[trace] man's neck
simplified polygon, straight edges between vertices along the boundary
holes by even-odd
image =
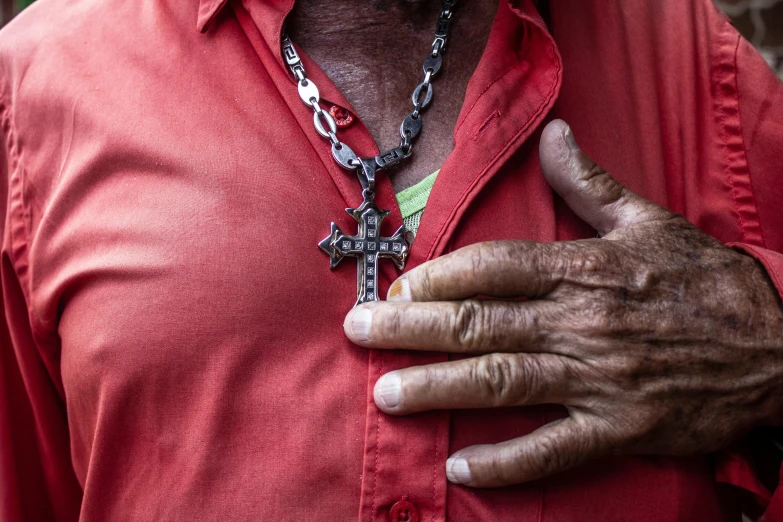
[[[387,27],[395,30],[416,31],[423,33],[433,32],[434,22],[441,10],[440,0],[296,0],[291,20],[300,24],[307,24],[307,30],[322,36],[339,31],[356,31],[362,33]]]
[[[441,2],[437,0],[298,0],[287,24],[289,35],[326,73],[352,104],[380,147],[386,149],[399,144],[399,125],[405,115],[413,109],[410,98],[414,87],[423,80],[422,63],[431,47],[436,21],[441,10]],[[462,2],[457,9],[443,66],[435,83],[435,98],[424,116],[423,129],[414,147],[414,155],[390,175],[396,191],[412,185],[439,168],[452,148],[452,136],[468,82],[481,56],[499,0],[473,0]]]

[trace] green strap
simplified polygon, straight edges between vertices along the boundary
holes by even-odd
[[[406,229],[416,234],[420,221],[422,215],[432,188],[439,172],[439,170],[431,174],[415,185],[404,190],[396,195]]]
[[[433,186],[439,170],[431,174],[415,185],[407,188],[396,195],[403,218],[406,218],[416,213],[423,211],[426,205],[430,193]]]

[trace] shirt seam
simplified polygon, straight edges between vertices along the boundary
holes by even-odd
[[[742,131],[742,119],[739,95],[738,69],[739,51],[742,40],[738,33],[732,34],[731,26],[724,26],[716,70],[722,74],[717,78],[718,91],[716,99],[717,120],[720,127],[722,142],[721,146],[724,172],[730,189],[730,195],[736,214],[743,242],[765,247],[765,241],[754,193],[744,137]]]
[[[30,286],[29,271],[30,266],[28,253],[30,232],[27,225],[30,214],[24,203],[23,179],[21,175],[24,169],[17,145],[17,133],[11,115],[11,105],[7,100],[6,92],[0,92],[0,104],[2,108],[0,119],[5,136],[4,145],[8,158],[8,226],[9,248],[8,255],[15,275],[19,283],[25,298],[32,330],[37,338],[40,334],[40,326],[44,324],[32,301],[32,291]],[[24,274],[20,269],[21,265],[25,267]]]
[[[376,494],[379,468],[380,450],[380,433],[381,411],[378,407],[377,411],[375,445],[375,457],[373,465],[373,479],[372,502],[370,517],[371,521],[374,521],[376,517],[376,506],[377,498]],[[379,360],[378,369],[378,381],[383,374],[383,354],[379,352],[378,355]]]
[[[436,484],[439,452],[440,447],[439,442],[440,437],[439,428],[442,420],[439,416],[434,419],[433,426],[433,430],[435,442],[435,447],[432,456],[432,512],[431,520],[434,522],[437,520],[437,509],[438,505]]]
[[[749,189],[749,196],[752,203],[755,215],[755,220],[758,227],[761,241],[760,246],[766,248],[766,242],[764,236],[764,229],[761,223],[761,216],[758,211],[758,207],[755,196],[755,191],[753,187],[753,178],[747,153],[747,148],[742,130],[743,126],[743,108],[739,94],[739,49],[742,41],[742,37],[738,35],[737,40],[737,44],[735,49],[733,62],[734,68],[734,80],[736,88],[735,93],[737,105],[738,117],[740,123],[738,137],[742,145],[743,157],[747,174],[747,178]]]

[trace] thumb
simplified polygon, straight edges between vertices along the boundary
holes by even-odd
[[[580,149],[569,126],[561,120],[555,120],[548,125],[543,132],[540,144],[540,158],[544,176],[552,187],[578,216],[594,228],[602,237],[613,231],[641,223],[671,218],[673,214],[665,209],[637,195],[615,180],[612,176],[599,166]]]

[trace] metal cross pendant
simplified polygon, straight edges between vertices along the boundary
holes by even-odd
[[[319,247],[330,256],[331,268],[335,269],[344,257],[357,257],[357,300],[354,306],[364,302],[379,300],[377,280],[379,258],[389,258],[402,271],[411,245],[405,237],[405,229],[402,225],[391,238],[380,237],[381,223],[390,212],[377,208],[371,197],[365,199],[361,206],[355,209],[347,208],[346,212],[359,223],[357,236],[346,236],[333,221],[331,225],[331,234],[319,243]]]

